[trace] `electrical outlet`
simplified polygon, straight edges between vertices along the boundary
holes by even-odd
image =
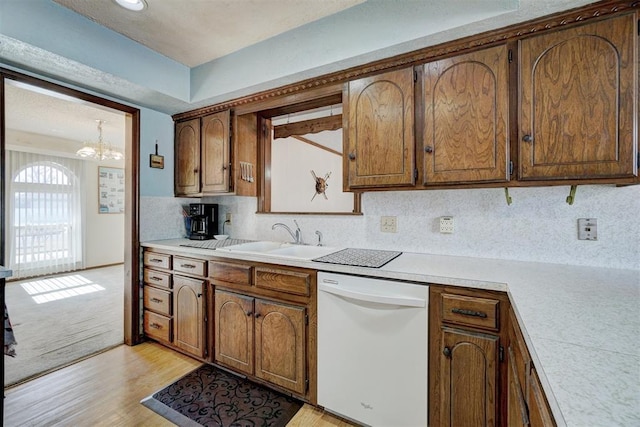
[[[227,212],[226,215],[226,221],[224,221],[228,224],[231,224],[232,222],[232,214],[229,212]]]
[[[395,216],[385,216],[381,217],[381,224],[380,226],[381,232],[392,233],[396,233],[397,231],[397,217]]]
[[[593,240],[593,241],[597,240],[597,219],[593,218],[578,218],[578,239],[581,240]]]
[[[440,217],[440,233],[450,234],[454,232],[454,218],[450,216],[442,216],[444,217]]]

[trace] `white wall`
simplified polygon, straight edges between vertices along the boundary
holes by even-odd
[[[272,140],[271,174],[271,211],[276,212],[353,212],[354,197],[352,193],[342,193],[342,156],[321,149],[291,137]],[[315,179],[311,173],[312,169],[318,177],[324,179],[327,174],[331,173],[327,181],[326,198],[321,194],[315,195]],[[336,131],[327,131],[305,137],[316,142],[322,140],[321,135],[330,133],[342,146],[342,130]]]
[[[82,183],[85,193],[85,266],[88,268],[124,262],[124,214],[98,214],[98,166],[124,168],[124,161],[97,162],[82,160],[85,166],[85,178]],[[76,141],[72,141],[36,134],[6,129],[6,148],[70,157],[74,157],[75,150],[82,145]]]
[[[507,206],[503,189],[396,191],[363,194],[363,216],[277,215],[268,214],[256,215],[256,198],[227,196],[206,198],[206,202],[220,203],[222,218],[227,211],[233,214],[233,226],[226,231],[233,237],[238,238],[284,241],[289,238],[279,230],[271,231],[271,225],[276,222],[284,222],[292,225],[292,220],[297,218],[307,242],[315,243],[314,231],[319,229],[323,233],[326,245],[396,250],[427,253],[631,269],[640,270],[640,222],[637,217],[640,210],[640,186],[617,187],[613,186],[578,186],[575,203],[569,206],[564,200],[569,193],[569,186],[522,188],[510,189],[514,204]],[[577,241],[577,218],[588,218],[598,219],[598,241]],[[398,233],[380,233],[380,216],[398,216]],[[455,234],[439,234],[438,217],[451,214],[455,220]],[[152,207],[144,198],[140,201],[142,210],[158,210],[158,205],[171,205],[174,199],[156,197]],[[168,216],[153,223],[156,228],[176,221],[175,217]],[[141,221],[143,229],[149,225]]]

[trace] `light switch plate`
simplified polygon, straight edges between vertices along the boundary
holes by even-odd
[[[581,240],[593,240],[593,241],[597,240],[597,219],[593,218],[578,218],[578,239]]]
[[[444,217],[440,217],[440,233],[449,234],[453,233],[454,231],[454,218],[450,216],[442,216]]]

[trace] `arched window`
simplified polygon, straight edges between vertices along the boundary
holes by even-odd
[[[8,151],[12,174],[8,196],[9,230],[11,238],[9,244],[9,263],[18,277],[24,277],[68,271],[81,267],[82,259],[82,211],[80,181],[76,172],[80,171],[80,163],[74,159],[57,158],[28,153]]]

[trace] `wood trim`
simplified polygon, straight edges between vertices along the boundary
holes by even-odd
[[[140,251],[139,240],[139,183],[140,109],[103,98],[39,78],[30,76],[11,70],[0,68],[1,83],[3,88],[6,79],[24,83],[37,87],[116,110],[126,114],[126,127],[125,134],[129,139],[130,143],[125,146],[125,180],[127,189],[125,203],[125,232],[124,241],[131,244],[125,243],[124,253],[125,275],[124,304],[124,342],[128,345],[134,345],[142,342],[140,299],[139,275],[140,270],[139,255]],[[0,129],[4,130],[5,126],[4,109],[4,89],[0,101]],[[0,155],[4,163],[4,132],[1,132]],[[0,211],[4,214],[4,193],[0,201]],[[0,250],[4,250],[4,235],[1,243]]]
[[[221,103],[173,115],[174,120],[196,117],[226,109],[236,109],[243,113],[264,110],[267,103],[279,100],[281,106],[291,104],[294,99],[312,91],[321,93],[323,89],[335,90],[336,85],[358,78],[398,68],[410,66],[457,54],[463,51],[473,50],[523,38],[573,24],[585,22],[634,9],[640,8],[640,0],[631,1],[602,1],[587,6],[576,8],[495,30],[469,36],[358,66],[308,79],[234,99]]]
[[[274,138],[286,138],[290,136],[298,136],[317,133],[328,130],[331,131],[343,128],[342,127],[342,114],[335,115],[314,119],[274,126]]]
[[[338,151],[322,145],[311,140],[303,137],[301,136],[292,136],[292,138],[293,138],[307,144],[311,145],[315,147],[326,151],[333,154],[337,155],[341,157],[342,153]]]

